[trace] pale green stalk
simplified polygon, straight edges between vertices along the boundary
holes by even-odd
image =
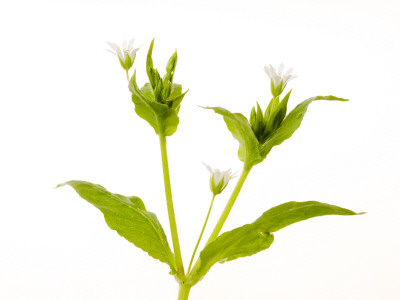
[[[179,243],[177,227],[176,223],[172,197],[171,186],[169,172],[167,153],[166,142],[166,137],[160,133],[159,136],[163,170],[165,191],[168,213],[170,226],[173,245],[175,257],[175,261],[177,269],[177,271],[180,275],[184,275],[184,270]]]
[[[126,74],[128,82],[130,81],[128,70],[126,70]]]
[[[206,218],[202,229],[196,245],[192,255],[188,269],[187,273],[188,272],[189,274],[191,267],[192,263],[199,245],[205,229],[207,223],[210,215],[210,213],[212,209],[214,201],[216,195],[214,193],[211,202]]]
[[[181,285],[180,286],[178,297],[178,300],[187,300],[188,298],[191,287],[192,286],[190,286],[183,284]]]
[[[207,245],[208,244],[217,238],[230,212],[235,202],[244,183],[250,171],[252,166],[248,166],[245,164],[243,168],[242,172],[234,189],[226,205],[224,210],[221,215],[217,223],[206,244]],[[191,273],[194,273],[199,266],[200,264],[200,260],[198,259],[194,267],[193,268]]]

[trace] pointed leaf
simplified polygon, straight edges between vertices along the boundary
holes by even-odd
[[[282,122],[279,128],[273,132],[271,136],[261,147],[261,153],[264,158],[271,150],[273,146],[280,145],[284,141],[292,136],[292,135],[300,126],[304,116],[310,103],[317,100],[328,100],[345,101],[349,101],[346,99],[340,98],[333,96],[315,96],[317,97],[310,98],[304,101],[295,107],[286,117]]]
[[[173,82],[170,96],[166,99],[166,101],[170,107],[176,110],[178,108],[184,97],[188,91],[188,89],[186,92],[182,93],[182,87],[180,84],[176,84],[174,83]]]
[[[194,284],[200,280],[209,270],[215,263],[229,261],[241,257],[250,256],[268,248],[274,240],[273,233],[287,226],[300,221],[319,216],[330,215],[357,215],[353,211],[336,206],[314,201],[309,201],[305,202],[288,202],[275,207],[267,211],[258,219],[254,222],[224,233],[208,244],[200,254],[200,266],[189,280],[190,284]]]
[[[225,109],[220,107],[203,107],[209,109],[213,109],[215,113],[222,115],[227,126],[229,131],[231,132],[233,136],[239,143],[239,159],[245,163],[249,165],[254,165],[262,160],[259,147],[259,143],[246,117],[239,113],[232,113]]]
[[[154,44],[154,39],[153,39],[150,46],[147,54],[146,67],[147,74],[150,82],[153,89],[155,88],[157,81],[155,80],[157,80],[154,68],[153,66],[152,53],[153,48]]]
[[[110,193],[102,186],[83,181],[70,181],[58,186],[68,185],[74,188],[79,195],[100,210],[104,215],[105,221],[110,228],[117,231],[119,235],[123,237],[146,252],[152,257],[170,265],[172,274],[176,273],[173,254],[170,248],[164,231],[155,214],[147,211],[141,199],[137,197],[127,197],[117,194]]]
[[[172,108],[168,107],[168,105],[160,103],[154,101],[154,94],[150,91],[151,87],[149,84],[144,85],[141,91],[138,87],[136,81],[136,70],[129,83],[129,88],[132,93],[132,100],[135,105],[135,110],[139,117],[140,117],[147,121],[154,129],[157,134],[162,134],[168,136],[174,134],[177,129],[179,122],[179,118],[176,111]]]

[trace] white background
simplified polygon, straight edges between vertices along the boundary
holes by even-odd
[[[155,212],[169,235],[157,136],[147,123],[135,115],[124,73],[115,57],[105,51],[107,40],[118,42],[133,36],[141,47],[135,63],[140,85],[145,83],[145,55],[151,39],[155,37],[154,62],[161,71],[176,47],[179,57],[175,80],[190,90],[183,101],[178,131],[168,142],[174,200],[184,260],[187,265],[209,204],[208,173],[200,162],[224,169],[241,170],[237,155],[237,145],[219,116],[198,106],[219,106],[248,115],[256,100],[265,108],[270,97],[268,79],[262,66],[283,62],[300,76],[288,85],[293,89],[290,108],[311,96],[331,94],[351,99],[348,103],[320,101],[311,105],[301,127],[291,139],[274,148],[266,160],[253,169],[224,228],[228,230],[253,221],[264,211],[283,202],[317,200],[368,214],[354,217],[329,216],[301,222],[277,232],[271,248],[254,256],[215,266],[201,283],[193,288],[190,299],[253,299],[395,300],[400,298],[399,183],[399,55],[400,3],[394,0],[280,1],[105,1],[2,1],[0,8],[1,47],[0,64],[0,137],[1,141],[0,158],[0,298],[9,300],[42,299],[97,299],[176,299],[177,286],[166,265],[154,260],[107,228],[101,213],[82,199],[71,188],[53,189],[58,183],[73,179],[85,180],[101,184],[113,192],[141,196],[149,210]],[[217,201],[205,237],[209,234],[234,185],[230,184]]]

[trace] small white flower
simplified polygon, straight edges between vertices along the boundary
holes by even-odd
[[[118,57],[122,67],[126,70],[128,70],[132,67],[136,53],[139,49],[140,48],[135,48],[133,47],[134,39],[130,39],[128,43],[125,39],[122,44],[122,47],[120,47],[116,44],[111,42],[107,42],[109,45],[113,50],[114,51],[108,50],[106,50],[112,53]]]
[[[271,80],[271,90],[274,96],[276,96],[280,95],[286,86],[289,81],[297,77],[296,75],[292,75],[293,68],[292,70],[292,68],[288,70],[287,70],[285,74],[282,74],[284,67],[285,66],[281,63],[278,68],[278,70],[277,70],[271,65],[263,67],[265,71],[270,78]]]
[[[237,174],[232,174],[231,169],[225,170],[227,171],[222,171],[218,169],[214,169],[209,166],[210,165],[204,164],[207,169],[210,173],[211,174],[210,181],[210,188],[213,194],[216,195],[221,193],[225,188],[228,184],[231,179],[237,176],[235,175]]]

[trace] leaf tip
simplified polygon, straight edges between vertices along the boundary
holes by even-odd
[[[64,186],[67,185],[68,182],[63,182],[65,183],[61,183],[55,186],[54,189],[56,189]]]

